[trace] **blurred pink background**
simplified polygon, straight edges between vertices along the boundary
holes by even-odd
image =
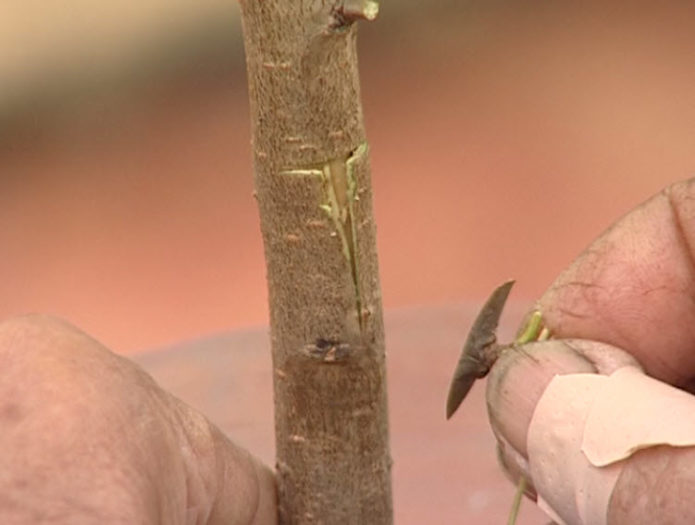
[[[694,9],[684,4],[553,3],[536,1],[520,5],[510,2],[433,3],[431,16],[419,7],[384,4],[378,22],[363,26],[360,43],[364,104],[371,147],[383,295],[386,309],[481,299],[502,279],[517,278],[515,298],[530,302],[596,234],[620,215],[668,183],[695,174],[695,36],[691,22]],[[111,85],[74,91],[45,111],[35,106],[3,124],[0,158],[0,318],[30,311],[50,312],[68,318],[119,352],[127,353],[244,326],[265,324],[267,311],[262,245],[252,187],[248,108],[239,40],[230,38],[230,52],[203,58],[217,65],[200,73],[184,64],[173,74],[142,76],[124,97]],[[237,18],[229,16],[230,33],[239,31]]]

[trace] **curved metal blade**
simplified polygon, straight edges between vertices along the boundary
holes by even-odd
[[[484,348],[496,343],[496,331],[505,303],[515,281],[509,280],[494,290],[480,311],[469,333],[454,373],[447,399],[446,414],[448,420],[454,414],[470,390],[476,379],[484,377],[488,372],[491,365],[484,357]]]

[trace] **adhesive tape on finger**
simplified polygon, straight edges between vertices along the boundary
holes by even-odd
[[[585,424],[596,398],[604,387],[608,377],[594,374],[571,374],[553,378],[541,398],[534,412],[529,429],[527,439],[530,473],[539,496],[539,505],[559,523],[605,525],[605,513],[601,518],[601,511],[587,510],[583,500],[589,498],[593,508],[606,509],[617,474],[614,468],[604,469],[591,465],[582,451]],[[589,495],[586,487],[592,481],[605,489],[599,492],[594,489]]]
[[[695,407],[695,398],[681,391],[647,376],[635,367],[623,367],[609,376],[593,374],[573,374],[557,376],[549,383],[534,412],[528,431],[527,445],[531,476],[539,495],[539,504],[556,522],[565,524],[606,525],[611,495],[626,458],[638,450],[658,445],[695,446],[695,422],[692,417]]]

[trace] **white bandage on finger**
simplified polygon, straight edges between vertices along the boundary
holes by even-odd
[[[611,496],[625,459],[638,450],[656,445],[695,446],[695,397],[647,376],[635,367],[624,367],[607,376],[592,374],[572,374],[553,377],[536,407],[528,430],[527,445],[531,478],[539,496],[538,503],[556,522],[576,525],[605,525]]]

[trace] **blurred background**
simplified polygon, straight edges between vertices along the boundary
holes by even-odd
[[[517,278],[516,300],[531,301],[592,238],[627,210],[667,184],[695,173],[695,32],[691,29],[695,8],[683,2],[644,3],[486,0],[415,2],[383,2],[377,21],[362,25],[359,38],[364,105],[371,147],[383,295],[386,309],[481,300],[502,279]],[[32,1],[1,3],[0,12],[0,317],[32,311],[50,312],[69,319],[119,352],[128,353],[240,327],[264,325],[267,313],[263,253],[252,186],[248,107],[238,6],[233,0],[92,2],[81,0],[57,3]]]

